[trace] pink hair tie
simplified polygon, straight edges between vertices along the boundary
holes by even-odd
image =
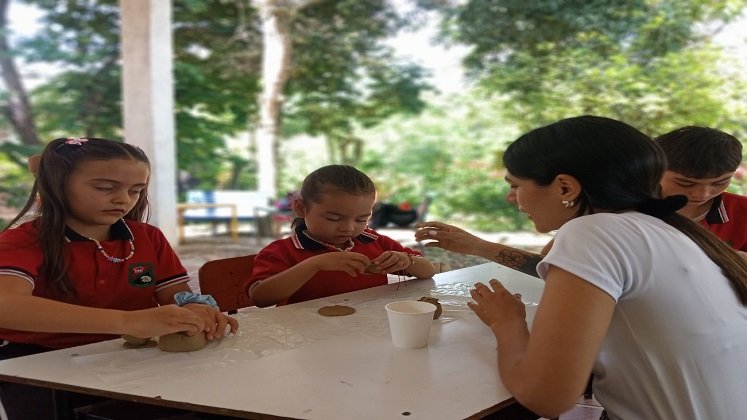
[[[72,145],[81,146],[90,139],[83,137],[78,137],[76,138],[69,138],[65,139],[65,141],[59,144],[56,148],[56,150],[58,150],[66,146],[67,145]]]

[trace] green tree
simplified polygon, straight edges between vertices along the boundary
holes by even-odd
[[[396,118],[366,132],[367,142],[381,142],[385,145],[366,155],[366,163],[392,201],[411,200],[425,189],[435,194],[434,216],[482,229],[526,228],[531,225],[504,199],[507,191],[498,162],[506,143],[528,129],[568,116],[582,114],[610,115],[627,121],[653,135],[687,124],[713,125],[744,137],[745,78],[722,52],[709,42],[711,34],[701,28],[730,19],[744,9],[744,2],[708,1],[670,2],[552,1],[527,2],[474,0],[465,2],[421,1],[424,6],[444,12],[442,36],[447,42],[467,43],[472,48],[464,63],[470,77],[479,83],[473,92],[427,109],[420,118],[407,122]]]
[[[420,93],[431,87],[422,81],[426,74],[420,66],[396,61],[390,48],[380,41],[397,32],[406,23],[383,1],[343,1],[320,3],[303,11],[294,34],[294,44],[297,51],[316,51],[314,55],[298,53],[294,56],[293,71],[287,88],[288,104],[283,114],[289,122],[285,133],[289,135],[301,133],[326,136],[331,161],[355,165],[360,161],[364,147],[363,141],[352,133],[356,127],[370,127],[396,113],[417,114],[425,106]],[[345,21],[345,25],[328,22]]]
[[[174,6],[175,76],[177,147],[179,166],[211,185],[231,155],[224,147],[224,138],[246,129],[249,114],[256,108],[252,96],[259,90],[255,73],[257,57],[250,47],[256,43],[256,31],[252,32],[245,22],[253,17],[252,9],[239,8],[236,4],[213,0],[176,2]],[[119,40],[119,8],[115,0],[82,1],[74,0],[63,2],[44,0],[27,0],[44,11],[45,30],[21,44],[25,59],[31,62],[54,63],[64,70],[34,91],[34,111],[41,136],[47,140],[61,136],[80,135],[120,138],[122,134],[120,45]]]
[[[253,0],[260,11],[264,46],[263,54],[261,107],[255,133],[258,151],[260,189],[271,191],[277,186],[277,168],[283,166],[277,153],[278,135],[297,132],[325,136],[328,141],[328,148],[335,161],[354,163],[360,158],[363,144],[350,133],[354,121],[363,125],[369,125],[394,112],[413,112],[423,107],[417,96],[425,86],[419,81],[423,73],[415,66],[395,63],[389,50],[381,41],[397,31],[404,23],[386,1],[328,0],[297,0],[291,1]]]
[[[518,135],[515,124],[501,117],[501,102],[481,97],[473,93],[459,96],[431,98],[431,104],[417,117],[396,116],[381,125],[356,132],[369,146],[360,167],[372,176],[379,190],[380,200],[395,203],[408,202],[415,205],[429,195],[433,200],[429,212],[429,218],[450,221],[478,229],[495,230],[528,228],[528,220],[511,204],[505,200],[508,188],[504,180],[505,173],[500,162],[500,156],[506,145]]]
[[[237,156],[226,147],[224,139],[257,126],[262,48],[261,15],[250,3],[238,0],[187,0],[173,3],[177,148],[179,168],[189,172],[202,182],[201,187],[215,187],[219,180],[239,188],[256,188],[257,161]],[[424,86],[419,81],[423,73],[415,66],[395,62],[382,41],[404,24],[384,1],[323,0],[311,2],[292,20],[295,49],[288,69],[290,84],[282,93],[294,103],[287,133],[304,126],[307,131],[328,136],[333,141],[344,138],[345,131],[356,124],[369,125],[392,113],[417,111],[422,105],[417,98]],[[41,137],[48,140],[60,136],[77,135],[121,137],[121,119],[119,18],[116,0],[23,0],[44,10],[44,30],[18,46],[26,61],[56,64],[62,71],[32,92],[33,112]],[[332,110],[322,116],[316,111],[321,104]]]
[[[720,126],[729,124],[734,88],[742,88],[718,66],[728,60],[710,43],[711,35],[705,28],[717,28],[741,13],[747,3],[743,0],[684,0],[619,2],[610,0],[547,0],[531,2],[511,1],[471,0],[466,2],[421,1],[425,6],[442,10],[445,16],[443,31],[445,38],[474,47],[464,62],[471,76],[479,81],[486,94],[502,95],[507,98],[505,111],[525,129],[563,117],[583,113],[602,114],[626,120],[651,134],[656,134],[678,125],[695,123]]]
[[[0,111],[7,121],[13,128],[21,143],[28,146],[39,146],[41,143],[37,135],[28,94],[13,58],[13,52],[10,45],[7,14],[10,0],[0,0],[0,70],[0,75],[5,86],[5,90],[0,96]],[[6,149],[7,154],[13,153]]]

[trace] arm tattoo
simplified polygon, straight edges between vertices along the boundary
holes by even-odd
[[[506,249],[501,251],[493,257],[493,261],[513,269],[535,277],[539,277],[536,268],[537,264],[542,260],[543,256],[541,255],[515,249]]]

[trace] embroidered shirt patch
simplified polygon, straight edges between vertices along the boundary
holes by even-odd
[[[155,286],[155,281],[154,264],[146,262],[147,263],[140,263],[129,265],[128,283],[135,287],[142,288]]]

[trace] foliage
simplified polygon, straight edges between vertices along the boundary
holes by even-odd
[[[244,8],[239,2],[213,0],[176,2],[173,9],[175,62],[174,67],[178,167],[186,169],[208,186],[214,186],[216,174],[224,169],[222,162],[232,158],[224,146],[224,138],[247,128],[248,114],[255,107],[253,98],[258,89],[257,77],[252,73],[257,61],[256,32],[245,23],[253,17],[253,10]],[[45,11],[45,31],[24,42],[21,49],[28,61],[55,63],[64,70],[33,92],[34,111],[40,134],[49,139],[62,136],[82,135],[118,138],[122,136],[120,44],[118,3],[113,0],[71,0],[63,2],[44,0],[26,0]]]
[[[0,143],[0,207],[4,207],[12,209],[20,209],[26,202],[33,185],[34,180],[33,176],[27,168],[27,157],[41,151],[36,147],[19,144],[9,143]],[[6,214],[7,220],[0,219],[0,229],[4,228],[6,222],[10,222],[11,216]]]
[[[251,188],[256,185],[256,163],[250,161],[252,150],[235,151],[226,145],[226,140],[250,129],[257,112],[257,95],[259,91],[259,62],[262,52],[259,15],[249,2],[238,0],[185,0],[173,3],[175,104],[178,168],[191,174],[202,188],[226,187]],[[286,133],[296,131],[327,136],[333,144],[351,140],[347,135],[354,125],[369,126],[394,113],[419,111],[424,105],[420,99],[422,68],[405,63],[396,63],[381,41],[405,24],[384,1],[323,0],[302,11],[296,20],[292,77],[287,91],[288,105]],[[119,39],[119,9],[117,0],[22,0],[43,10],[45,30],[22,43],[18,49],[26,61],[52,63],[62,71],[31,93],[40,137],[47,139],[71,135],[82,135],[118,138],[122,136],[120,44]]]
[[[254,166],[246,162],[250,151],[231,150],[226,144],[226,139],[244,131],[249,127],[251,117],[257,110],[256,96],[260,90],[258,73],[261,44],[256,22],[258,18],[256,11],[243,1],[211,0],[175,1],[173,10],[175,59],[174,66],[177,139],[178,143],[177,160],[180,168],[187,171],[199,181],[198,188],[220,188],[249,189],[256,187],[256,176],[238,176],[246,171],[252,174]]]
[[[368,150],[360,167],[374,178],[382,201],[397,203],[405,201],[415,204],[420,203],[426,194],[434,198],[430,208],[430,218],[453,221],[479,229],[490,230],[513,229],[527,227],[527,219],[504,199],[508,192],[499,158],[507,143],[518,135],[514,125],[501,118],[499,103],[472,95],[464,95],[438,99],[432,98],[433,103],[417,118],[396,117],[372,129],[358,131],[358,135],[365,139]]]
[[[650,1],[576,0],[508,1],[472,0],[465,2],[434,1],[422,0],[423,5],[444,11],[446,18],[442,35],[453,42],[464,43],[473,47],[465,63],[472,77],[480,81],[485,94],[497,94],[507,98],[506,114],[526,129],[564,117],[586,113],[601,114],[625,120],[651,134],[660,133],[679,125],[695,123],[722,127],[729,119],[733,83],[728,75],[721,73],[718,66],[725,58],[709,44],[709,29],[732,19],[744,10],[745,0],[686,0]]]
[[[391,48],[384,45],[381,40],[392,35],[405,24],[385,1],[371,1],[344,0],[321,2],[302,11],[293,29],[293,68],[287,87],[288,102],[283,112],[286,122],[284,132],[287,136],[302,133],[326,136],[334,160],[343,163],[356,164],[363,149],[359,139],[351,134],[355,126],[369,127],[396,113],[418,113],[425,105],[420,96],[422,91],[429,87],[423,82],[424,72],[421,67],[407,63],[399,63],[394,59]]]
[[[653,2],[649,1],[616,2],[605,0],[547,0],[534,2],[477,0],[464,1],[421,0],[421,6],[440,10],[445,17],[441,35],[443,41],[467,44],[472,48],[464,63],[469,75],[477,82],[478,89],[471,94],[477,103],[513,123],[507,124],[521,132],[564,117],[581,114],[607,115],[627,121],[651,135],[657,135],[679,126],[694,124],[718,127],[747,139],[747,127],[743,118],[746,100],[745,79],[731,59],[710,43],[709,25],[728,21],[744,9],[745,1],[698,0]],[[447,152],[435,159],[425,154],[419,168],[415,171],[379,155],[372,161],[381,167],[391,165],[393,176],[412,180],[416,173],[438,174],[427,187],[437,192],[436,209],[440,217],[457,218],[482,229],[498,218],[492,229],[525,226],[527,221],[516,214],[515,209],[502,200],[505,188],[484,157],[472,156],[466,151],[484,130],[461,136],[457,147],[432,143],[427,147]],[[448,124],[442,121],[423,121],[423,126],[411,132],[396,125],[398,134],[387,150],[395,153]],[[448,116],[470,126],[474,121],[460,113],[464,103],[450,105]],[[414,187],[400,184],[396,190],[409,193]],[[498,148],[487,149],[493,157],[502,150]],[[392,127],[381,128],[378,135]],[[458,132],[459,125],[448,129]],[[384,180],[383,185],[397,184]]]
[[[300,12],[294,24],[292,72],[285,93],[281,136],[308,134],[326,138],[331,155],[325,161],[355,163],[375,179],[382,201],[417,204],[427,195],[433,196],[431,217],[485,230],[532,228],[526,217],[505,201],[506,187],[498,159],[506,144],[527,129],[567,116],[590,113],[623,119],[654,136],[684,124],[712,125],[747,140],[747,90],[744,67],[712,45],[710,39],[720,26],[745,10],[746,0],[634,0],[626,2],[607,0],[416,0],[422,8],[439,10],[444,17],[441,40],[472,47],[464,65],[478,88],[461,96],[422,98],[427,89],[422,67],[397,61],[382,41],[408,24],[383,1],[321,0]],[[233,150],[226,140],[256,123],[260,47],[258,13],[244,0],[184,0],[173,3],[174,19],[176,116],[179,168],[196,176],[198,188],[250,188],[256,184],[256,165],[249,152]],[[55,63],[62,71],[32,93],[34,111],[42,138],[79,134],[121,137],[119,24],[116,0],[23,0],[47,11],[46,30],[18,47],[27,60]],[[287,153],[281,191],[292,190],[308,170],[306,157],[325,148],[310,140],[300,152]],[[31,180],[28,172],[21,169],[2,179],[3,186]],[[6,143],[2,151],[20,165],[23,152]]]
[[[25,167],[21,167],[14,163],[9,162],[6,156],[0,155],[0,187],[0,198],[1,206],[10,209],[21,209],[28,199],[33,185],[33,178]],[[6,219],[0,217],[0,230],[4,228],[6,225],[16,214],[4,214]]]
[[[723,116],[729,115],[729,104],[722,99],[729,93],[730,83],[717,73],[712,72],[710,63],[719,61],[719,53],[713,49],[701,49],[672,53],[653,59],[644,66],[629,61],[619,53],[603,60],[592,52],[579,50],[565,56],[550,57],[546,61],[554,64],[541,76],[523,70],[507,69],[501,77],[484,82],[484,90],[524,91],[520,99],[512,95],[505,108],[506,113],[520,123],[525,131],[535,125],[574,115],[591,114],[611,116],[628,122],[650,135],[657,135],[683,125],[697,124],[722,127]],[[527,66],[534,60],[527,58]],[[522,85],[533,86],[525,90]]]
[[[96,7],[91,7],[88,1],[67,1],[63,3],[46,0],[28,2],[50,10],[44,20],[45,27],[42,33],[21,43],[19,50],[26,61],[53,63],[64,69],[46,83],[32,92],[33,109],[39,134],[42,139],[50,140],[58,137],[77,136],[121,137],[120,80],[118,26],[118,12],[115,1],[103,1]]]

